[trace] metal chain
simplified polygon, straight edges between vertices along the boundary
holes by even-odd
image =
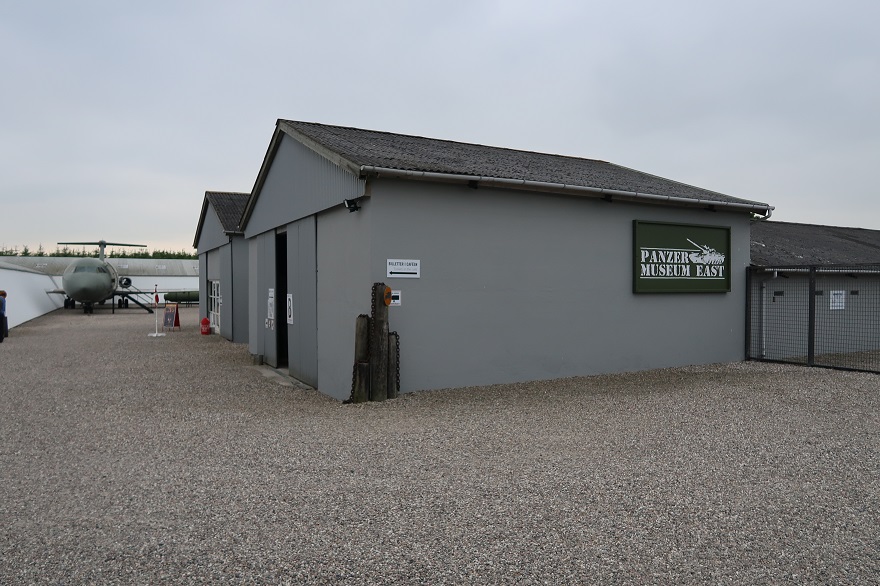
[[[396,374],[395,372],[396,380],[396,393],[399,397],[400,391],[400,339],[399,335],[396,331],[391,333],[391,334],[395,336],[396,344]]]
[[[354,362],[353,366],[351,390],[349,398],[346,402],[349,403],[353,402],[355,389],[357,369],[357,362]]]

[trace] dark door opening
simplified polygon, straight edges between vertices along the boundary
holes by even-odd
[[[275,258],[276,262],[275,271],[275,318],[277,342],[277,368],[288,367],[288,325],[286,315],[287,297],[288,291],[287,284],[288,274],[287,251],[287,233],[276,234],[275,245]]]

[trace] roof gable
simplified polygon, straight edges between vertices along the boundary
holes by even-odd
[[[241,233],[240,225],[244,211],[250,196],[248,193],[206,191],[193,244],[193,248],[198,248],[201,235],[206,220],[209,203],[221,224],[223,232],[227,234],[237,234]]]
[[[246,193],[230,192],[206,192],[205,196],[214,208],[221,222],[224,231],[228,233],[240,232],[240,221],[250,194]]]

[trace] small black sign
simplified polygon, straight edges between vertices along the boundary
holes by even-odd
[[[180,323],[178,309],[178,304],[166,304],[163,319],[163,329],[171,329],[176,328],[180,329]]]

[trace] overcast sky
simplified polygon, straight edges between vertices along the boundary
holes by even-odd
[[[638,1],[478,0],[433,2],[405,1],[175,1],[0,0],[0,246],[55,249],[56,241],[101,239],[146,244],[152,249],[191,250],[205,190],[251,192],[278,117],[600,159],[776,207],[773,220],[880,229],[880,37],[878,0],[798,1]]]

